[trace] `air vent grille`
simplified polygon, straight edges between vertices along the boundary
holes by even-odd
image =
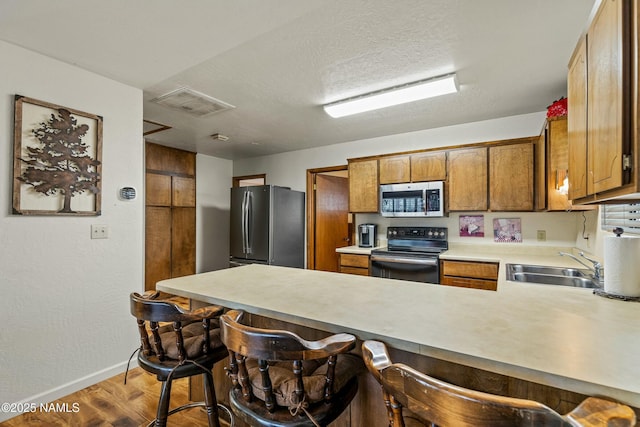
[[[150,101],[164,106],[182,111],[189,114],[197,117],[201,117],[235,108],[234,106],[207,95],[188,88],[180,88]]]

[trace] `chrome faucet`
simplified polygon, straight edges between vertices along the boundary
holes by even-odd
[[[602,264],[598,261],[590,258],[585,255],[584,252],[579,252],[579,255],[583,258],[592,263],[592,265],[588,265],[579,258],[569,253],[563,252],[559,252],[559,256],[568,256],[572,258],[584,266],[593,271],[593,277],[598,280],[602,280],[602,268],[603,270]]]

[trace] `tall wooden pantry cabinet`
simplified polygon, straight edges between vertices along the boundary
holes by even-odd
[[[145,246],[145,290],[154,290],[156,282],[164,279],[178,277],[195,273],[196,241],[196,182],[195,153],[162,146],[151,143],[146,143],[146,181]]]

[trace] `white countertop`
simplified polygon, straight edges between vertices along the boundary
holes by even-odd
[[[351,332],[360,339],[379,339],[394,347],[522,379],[590,395],[604,395],[640,408],[640,303],[620,301],[597,296],[588,289],[510,282],[505,280],[504,262],[526,262],[532,264],[578,266],[573,260],[533,249],[520,254],[510,247],[506,254],[493,253],[458,247],[447,252],[442,258],[468,259],[501,262],[497,292],[273,266],[251,265],[161,281],[156,285],[159,290],[231,308],[241,309],[254,313],[331,332]]]
[[[366,255],[370,255],[372,250],[381,248],[384,246],[378,246],[374,248],[368,248],[360,247],[356,245],[351,245],[353,246],[348,246],[344,247],[336,248],[336,252],[340,253],[359,254]]]

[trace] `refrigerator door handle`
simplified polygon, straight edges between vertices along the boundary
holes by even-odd
[[[253,205],[252,202],[252,194],[249,190],[244,194],[246,194],[247,200],[245,214],[246,212],[246,232],[245,236],[246,248],[246,254],[252,254],[251,241],[252,243],[251,236],[251,226],[250,228]]]
[[[247,209],[247,194],[246,190],[243,194],[243,198],[241,208],[241,218],[242,240],[242,252],[246,254],[247,250],[246,236],[247,234],[247,223],[246,219],[247,217],[246,213]]]

